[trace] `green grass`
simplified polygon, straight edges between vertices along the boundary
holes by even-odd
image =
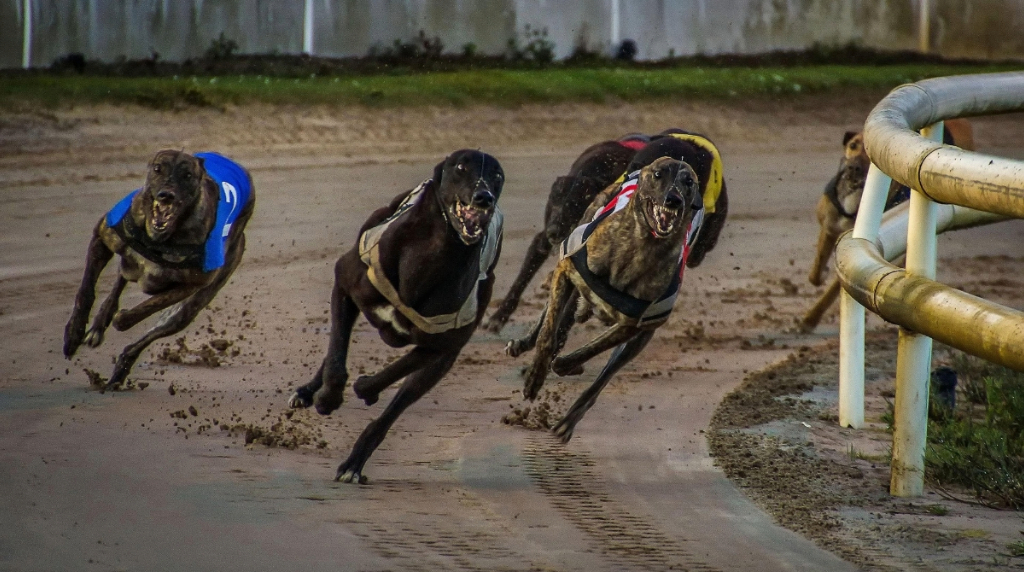
[[[1020,69],[1005,65],[957,65],[917,64],[885,66],[854,66],[832,65],[766,68],[728,67],[685,67],[665,69],[637,69],[627,68],[508,70],[492,69],[413,74],[394,70],[388,75],[352,75],[329,77],[286,78],[245,75],[210,77],[125,77],[39,73],[7,73],[0,77],[0,107],[13,108],[29,105],[52,107],[96,103],[133,104],[159,108],[255,103],[396,106],[490,104],[503,105],[550,102],[668,101],[682,99],[724,99],[740,97],[775,97],[843,90],[882,90],[929,77]]]
[[[971,491],[982,501],[990,504],[1024,510],[1024,373],[982,363],[975,358],[957,358],[960,393],[956,410],[952,415],[935,416],[929,424],[926,454],[926,475],[932,482],[944,486],[955,486]]]

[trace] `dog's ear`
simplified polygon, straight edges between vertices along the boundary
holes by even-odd
[[[846,131],[844,135],[843,142],[844,147],[852,138],[856,136],[859,132],[855,131]]]
[[[204,174],[206,173],[205,164],[205,159],[201,157],[195,156],[194,157],[197,161],[200,168]]]

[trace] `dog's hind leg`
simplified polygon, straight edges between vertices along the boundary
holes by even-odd
[[[358,308],[346,291],[336,284],[332,296],[332,326],[328,349],[321,368],[319,379],[315,378],[301,389],[310,389],[319,382],[319,388],[315,390],[312,401],[318,413],[322,415],[328,415],[340,407],[344,399],[344,390],[348,380],[347,363],[347,356],[352,329],[360,313]]]
[[[826,311],[831,307],[838,297],[840,292],[840,283],[838,278],[835,278],[823,294],[811,309],[804,315],[799,324],[800,333],[809,333],[813,331],[820,322]]]
[[[186,328],[195,318],[201,310],[207,306],[226,283],[241,261],[241,252],[230,258],[231,262],[218,270],[210,282],[196,291],[193,295],[170,307],[162,314],[156,325],[137,341],[127,346],[118,357],[111,378],[106,385],[106,389],[114,389],[124,382],[133,366],[143,351],[156,340],[176,334]],[[245,249],[243,240],[241,248]]]
[[[84,342],[90,347],[96,348],[102,343],[105,331],[110,325],[114,315],[118,309],[119,299],[128,282],[122,274],[118,273],[114,284],[110,293],[101,306],[94,318],[92,325],[86,334]]]
[[[96,283],[102,271],[112,258],[114,253],[103,243],[98,234],[94,234],[88,248],[85,272],[79,289],[76,296],[72,313],[66,325],[64,335],[63,353],[66,358],[71,358],[83,342],[85,338],[85,331],[91,310],[95,300],[95,289]]]
[[[486,330],[496,333],[506,324],[512,314],[517,308],[523,293],[541,266],[549,255],[552,247],[545,230],[535,236],[529,248],[519,273],[499,307],[488,320],[485,326]]]
[[[555,357],[551,364],[551,370],[559,376],[569,375],[579,373],[585,363],[599,354],[627,341],[637,334],[637,327],[615,325],[587,344],[567,355]]]
[[[617,347],[611,355],[608,361],[593,383],[577,400],[558,424],[552,429],[552,433],[564,443],[568,442],[572,437],[575,427],[585,414],[594,404],[599,394],[618,370],[638,355],[653,337],[654,330],[645,330],[639,332],[631,339]]]
[[[339,466],[335,477],[338,481],[350,483],[365,483],[362,473],[365,463],[380,444],[393,424],[404,411],[434,387],[437,383],[450,369],[459,355],[458,351],[441,353],[424,349],[421,358],[424,363],[422,368],[408,376],[392,400],[378,418],[370,422],[357,440],[348,458]]]
[[[357,397],[363,400],[366,405],[373,405],[379,400],[379,393],[400,379],[423,367],[426,360],[431,357],[427,351],[417,346],[400,358],[393,361],[380,371],[372,375],[360,376],[353,384],[353,390]]]

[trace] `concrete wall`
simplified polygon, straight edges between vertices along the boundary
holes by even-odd
[[[817,42],[834,45],[855,41],[864,46],[891,49],[915,49],[918,0],[312,0],[314,15],[314,54],[329,56],[364,56],[374,46],[389,46],[396,39],[410,39],[420,31],[441,37],[447,51],[458,52],[466,43],[475,43],[480,53],[503,53],[508,39],[528,25],[536,29],[546,28],[559,58],[566,56],[579,44],[606,51],[618,39],[631,38],[638,42],[640,58],[657,59],[673,54],[747,53],[808,47]],[[246,53],[301,53],[305,0],[31,0],[33,15],[32,65],[44,67],[63,54],[81,52],[91,59],[143,58],[155,51],[168,61],[200,56],[221,32]],[[1024,0],[932,0],[932,47],[940,54],[956,57],[1024,58]],[[0,67],[19,67],[22,56],[23,0],[0,0]],[[618,6],[618,38],[613,38],[614,7]]]

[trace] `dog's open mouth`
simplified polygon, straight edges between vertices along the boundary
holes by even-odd
[[[452,224],[460,238],[467,245],[476,243],[482,238],[486,227],[489,222],[491,214],[491,210],[480,209],[471,205],[465,205],[457,198],[451,207],[452,215]]]
[[[674,231],[680,214],[680,209],[673,209],[651,202],[650,208],[648,209],[652,230],[657,237],[666,237]]]
[[[155,235],[159,236],[165,233],[171,228],[174,221],[174,209],[172,204],[164,204],[154,201],[152,206],[150,219],[152,229]]]

